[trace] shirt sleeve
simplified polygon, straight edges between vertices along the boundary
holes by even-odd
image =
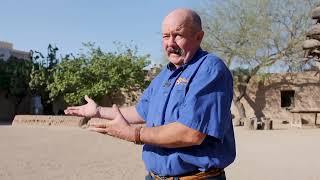
[[[145,89],[141,97],[140,98],[140,99],[136,105],[136,109],[138,113],[143,119],[145,122],[147,119],[147,114],[148,114],[150,98],[152,93],[152,87],[151,85],[153,84],[150,84],[147,89]]]
[[[221,140],[223,140],[224,135],[231,122],[231,115],[230,108],[232,100],[233,92],[233,84],[232,77],[230,72],[225,65],[221,62],[222,63],[217,63],[206,68],[201,71],[201,67],[190,83],[189,88],[184,101],[180,107],[179,112],[179,117],[177,121],[191,128],[208,135],[212,136]]]

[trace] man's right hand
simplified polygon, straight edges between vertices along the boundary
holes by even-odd
[[[67,107],[67,109],[63,111],[66,113],[64,114],[73,115],[87,117],[91,118],[92,117],[97,116],[98,113],[99,115],[98,105],[90,98],[89,98],[86,94],[85,99],[87,102],[87,104],[80,106],[75,106]]]

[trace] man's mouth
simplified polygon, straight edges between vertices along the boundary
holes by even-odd
[[[181,56],[183,54],[183,50],[179,48],[168,48],[168,54],[175,54],[179,56]]]

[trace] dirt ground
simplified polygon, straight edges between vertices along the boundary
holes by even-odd
[[[28,127],[13,127],[3,124],[0,128],[0,180],[45,180],[62,179],[71,180],[75,179],[80,180],[86,180],[90,179],[95,180],[105,179],[112,180],[133,180],[144,179],[145,172],[143,163],[141,159],[141,149],[142,147],[106,136],[78,128],[46,127],[48,128]],[[230,180],[302,180],[320,180],[320,129],[298,129],[263,131],[252,131],[244,130],[243,127],[236,127],[237,153],[237,158],[235,162],[226,169],[227,177]]]

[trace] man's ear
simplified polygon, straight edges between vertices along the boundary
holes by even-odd
[[[200,42],[202,41],[204,35],[204,31],[200,30],[202,31],[197,32],[196,36],[196,40]]]

